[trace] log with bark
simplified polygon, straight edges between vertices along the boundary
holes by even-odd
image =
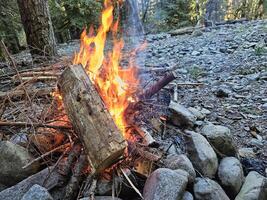
[[[92,168],[92,172],[98,173],[111,165],[115,162],[122,156],[127,145],[121,133],[115,124],[110,113],[109,113],[95,87],[89,78],[84,69],[81,65],[74,65],[67,67],[60,77],[58,86],[63,98],[64,106],[75,131],[78,135],[84,146],[89,157],[89,162]]]

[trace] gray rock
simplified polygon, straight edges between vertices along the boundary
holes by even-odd
[[[255,158],[256,156],[256,155],[253,148],[241,148],[238,150],[238,154],[242,157],[249,158]]]
[[[235,156],[236,154],[236,148],[233,142],[232,136],[230,132],[230,129],[224,126],[216,125],[214,125],[210,123],[211,124],[206,125],[201,129],[201,133],[205,136],[212,145],[219,153],[224,155],[227,156]]]
[[[264,146],[263,141],[259,140],[255,138],[252,138],[249,143],[249,144],[258,148],[262,148]]]
[[[240,162],[237,158],[233,157],[227,157],[222,159],[218,169],[218,175],[220,182],[222,186],[225,190],[229,197],[233,198],[234,197],[238,194],[243,183],[244,179],[243,171],[242,166]]]
[[[221,187],[218,183],[208,178],[197,178],[194,187],[194,195],[196,199],[197,200],[230,200],[229,198]]]
[[[184,200],[194,200],[193,196],[190,192],[186,191],[184,194],[183,198],[181,199]]]
[[[204,113],[202,113],[197,109],[193,107],[189,107],[188,110],[195,115],[196,118],[201,120],[205,118],[205,115],[202,114]]]
[[[41,186],[36,184],[34,185],[30,188],[28,192],[25,193],[21,200],[53,200],[52,196],[49,193],[46,188],[41,187]]]
[[[27,147],[28,143],[28,141],[27,134],[25,133],[18,133],[20,134],[15,134],[10,138],[10,142],[11,142],[18,145],[25,147]]]
[[[231,93],[231,91],[227,89],[222,87],[223,88],[220,88],[216,91],[215,92],[216,96],[220,98],[226,97],[230,97],[229,96]]]
[[[190,54],[193,56],[199,56],[201,53],[197,51],[194,51]]]
[[[24,169],[22,167],[29,163],[33,158],[28,152],[25,148],[7,141],[3,141],[1,142],[0,143],[0,158],[1,162],[0,169],[0,182],[5,185],[10,186],[15,184],[29,176],[37,172],[39,167],[39,163],[36,163]]]
[[[216,154],[209,143],[204,136],[201,135],[192,131],[186,131],[185,133],[189,136],[186,136],[187,151],[189,156],[189,158],[193,164],[194,167],[203,175],[212,178],[215,174],[217,170],[218,164],[218,160]]]
[[[171,101],[169,107],[169,108],[172,112],[171,120],[174,125],[181,126],[186,126],[193,127],[194,124],[196,120],[196,118],[193,113],[192,113],[186,108],[182,105],[175,102]]]
[[[178,155],[172,154],[170,156],[169,154],[165,160],[163,160],[166,168],[169,168],[174,170],[179,169],[181,169],[187,172],[188,172],[189,176],[189,182],[192,183],[193,183],[196,176],[196,174],[193,166],[191,162],[186,155],[180,154],[182,155]]]
[[[193,30],[192,36],[194,37],[198,37],[203,35],[203,32],[200,30],[195,30],[194,32]]]
[[[207,115],[211,114],[211,111],[207,110],[209,109],[203,108],[202,107],[201,112],[202,114]]]
[[[236,200],[267,200],[267,178],[261,175],[257,172],[253,171],[251,171],[247,176],[243,185],[239,193],[235,199]]]
[[[95,196],[94,199],[97,200],[122,200],[120,198],[114,197],[114,198],[111,196]],[[83,197],[85,198],[81,198],[78,200],[88,200],[91,198],[87,197]]]
[[[160,168],[156,170],[148,177],[148,178],[145,184],[144,189],[143,195],[144,199],[149,200],[160,200],[164,199],[173,200],[181,199],[182,198],[186,188],[188,180],[188,177],[185,176],[178,172],[176,172],[170,169],[164,168]]]

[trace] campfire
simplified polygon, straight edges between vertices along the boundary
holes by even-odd
[[[112,1],[106,0],[104,4],[104,8],[101,18],[101,24],[95,34],[92,26],[87,34],[86,28],[81,35],[81,42],[79,52],[74,54],[73,65],[68,67],[63,73],[59,81],[60,97],[59,99],[63,99],[64,106],[76,132],[84,145],[87,152],[90,165],[93,173],[98,173],[114,164],[124,154],[127,158],[127,144],[124,140],[135,142],[136,138],[133,132],[138,132],[145,144],[148,145],[155,143],[155,141],[148,131],[136,124],[133,120],[133,114],[137,105],[140,101],[150,97],[175,78],[174,72],[168,74],[161,80],[146,91],[140,89],[140,82],[138,78],[138,67],[135,61],[135,56],[136,52],[144,48],[144,45],[140,45],[140,48],[133,50],[129,57],[128,66],[121,66],[122,52],[124,42],[122,38],[118,38],[119,26],[119,19],[114,20],[113,15],[113,9]],[[110,31],[112,33],[113,47],[111,51],[105,52],[106,40]]]

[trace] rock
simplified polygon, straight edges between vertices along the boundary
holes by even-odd
[[[111,196],[95,196],[94,199],[97,200],[122,200],[120,198],[114,197],[114,198]],[[85,198],[81,198],[78,200],[88,200],[91,198],[87,197],[83,197]]]
[[[240,159],[243,169],[245,175],[246,175],[251,171],[255,171],[261,174],[261,175],[265,175],[264,171],[266,166],[266,161],[260,159],[252,158],[242,158]]]
[[[193,56],[199,56],[201,53],[197,51],[194,51],[190,54]]]
[[[28,191],[28,192],[25,193],[21,200],[53,200],[52,196],[49,193],[46,188],[41,187],[41,186],[36,184],[32,186]]]
[[[225,88],[219,88],[215,93],[217,97],[221,98],[225,97],[229,97],[229,96],[231,93],[231,91]]]
[[[249,145],[254,146],[258,148],[262,148],[264,146],[263,141],[259,140],[255,138],[252,138],[249,143]]]
[[[250,158],[255,158],[256,156],[253,148],[240,148],[238,151],[238,153],[241,157]]]
[[[189,157],[189,158],[193,164],[194,167],[203,175],[212,178],[215,174],[217,170],[218,164],[218,160],[216,154],[208,142],[205,137],[200,134],[196,133],[192,131],[186,131],[187,136],[185,137],[187,146],[186,146]]]
[[[195,29],[197,30],[193,31],[192,36],[194,37],[198,37],[203,35],[203,32],[200,30]]]
[[[15,134],[10,138],[10,142],[15,143],[13,144],[17,144],[23,147],[27,147],[28,143],[28,141],[27,134],[25,133],[18,133],[20,134]]]
[[[236,154],[236,148],[233,142],[232,136],[230,132],[230,129],[224,126],[216,125],[214,125],[210,123],[210,124],[204,126],[201,130],[202,135],[204,135],[212,145],[219,153],[224,155],[227,156],[235,156]]]
[[[188,110],[195,115],[196,118],[201,120],[205,118],[205,114],[204,116],[200,111],[193,107],[189,107]]]
[[[218,183],[208,178],[197,178],[194,187],[194,195],[196,199],[197,200],[230,200],[229,198],[221,187]]]
[[[193,196],[190,192],[186,191],[184,194],[183,198],[181,199],[184,200],[194,200]]]
[[[25,148],[7,141],[1,141],[0,144],[0,158],[1,162],[0,169],[0,182],[5,185],[10,186],[14,185],[15,184],[33,174],[37,172],[39,167],[39,163],[36,162],[36,163],[24,169],[22,167],[29,163],[33,158],[28,152]]]
[[[222,186],[225,190],[229,197],[234,198],[238,193],[239,192],[244,180],[244,176],[242,166],[240,162],[237,158],[233,157],[227,157],[222,159],[218,169],[218,175],[220,182]]]
[[[156,170],[155,170],[148,178],[145,184],[144,189],[143,195],[144,199],[149,200],[160,200],[164,199],[173,200],[181,199],[183,196],[187,185],[188,179],[188,177],[184,176],[180,173],[178,171],[178,173],[170,169],[164,168],[160,168]]]
[[[196,120],[196,117],[186,108],[182,105],[175,102],[171,101],[169,107],[172,113],[171,120],[174,125],[188,127],[186,126],[193,127],[194,124]]]
[[[184,170],[184,171],[188,172],[189,176],[189,182],[192,183],[193,183],[196,176],[196,174],[193,166],[191,162],[186,155],[180,154],[182,155],[178,155],[173,154],[169,155],[168,155],[166,159],[163,161],[165,165],[166,168],[169,168],[173,170],[180,169]]]
[[[200,112],[205,115],[207,115],[211,114],[211,111],[207,110],[209,109],[203,108],[202,108]]]
[[[261,105],[261,109],[267,111],[267,103],[265,103]]]
[[[247,176],[243,185],[239,193],[235,199],[236,200],[267,200],[267,178],[254,171],[251,171]]]

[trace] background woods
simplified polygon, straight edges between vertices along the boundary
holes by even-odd
[[[6,2],[0,1],[0,39],[4,41],[11,52],[16,53],[28,46],[32,48],[32,53],[38,53],[38,49],[44,54],[44,46],[49,46],[46,50],[48,55],[55,55],[56,51],[54,45],[55,41],[58,43],[63,43],[73,39],[78,39],[81,32],[84,27],[89,24],[97,26],[102,5],[102,1],[88,0],[29,0],[25,1],[19,0],[11,0]],[[170,0],[139,0],[138,3],[140,19],[144,22],[144,27],[146,32],[152,32],[168,30],[176,28],[204,23],[208,10],[213,8],[215,3],[220,12],[215,15],[222,20],[227,20],[243,18],[252,19],[264,18],[264,9],[266,6],[266,1],[262,0]],[[122,15],[128,13],[121,11]],[[42,19],[35,16],[43,16]],[[3,51],[0,55],[3,57]]]

